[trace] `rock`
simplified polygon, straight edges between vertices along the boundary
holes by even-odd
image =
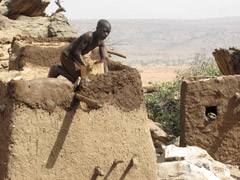
[[[66,17],[62,14],[58,13],[53,17],[30,17],[23,15],[19,16],[16,20],[12,20],[2,15],[0,15],[0,43],[3,44],[10,44],[14,36],[27,37],[43,38],[54,37],[78,37],[77,32],[69,24]]]
[[[180,147],[177,147],[173,145],[169,145],[163,148],[163,154],[158,156],[158,180],[175,180],[179,179],[190,180],[194,179],[205,180],[233,180],[230,174],[230,171],[225,164],[219,162],[214,160],[206,151],[198,147],[193,146],[189,146],[184,148]]]
[[[2,7],[0,7],[1,10],[2,8],[1,14],[2,14],[10,18],[14,18],[20,14],[32,17],[37,16],[45,16],[45,10],[48,5],[49,5],[50,1],[50,0],[11,0],[3,0]]]
[[[62,13],[57,13],[50,17],[50,23],[48,27],[48,36],[51,37],[78,37],[77,32],[74,28],[69,25],[68,20]]]
[[[173,145],[178,146],[180,146],[180,136],[179,136],[173,140]]]
[[[172,143],[173,139],[175,139],[175,136],[167,134],[167,133],[159,127],[162,125],[158,124],[160,123],[154,122],[151,120],[149,120],[149,124],[150,130],[154,144],[156,148],[160,147],[161,144],[167,145],[171,143]]]
[[[232,177],[233,177],[238,180],[240,179],[240,170],[239,166],[227,164],[226,165],[230,171]]]
[[[8,76],[8,81],[10,82],[12,80],[21,80],[22,79],[21,72],[19,71],[9,71]]]
[[[19,16],[17,20],[12,20],[7,18],[7,17],[0,15],[0,25],[2,21],[2,27],[1,25],[2,31],[0,31],[0,43],[5,44],[10,44],[13,38],[13,37],[17,36],[24,37],[48,37],[48,26],[50,23],[49,19],[46,17],[35,17]]]
[[[199,168],[196,166],[189,164],[185,161],[176,161],[174,162],[168,162],[161,164],[161,165],[158,170],[159,170],[159,175],[158,180],[180,180],[178,179],[191,180],[195,179],[202,180],[221,180],[214,175],[214,174],[207,170],[203,168]]]

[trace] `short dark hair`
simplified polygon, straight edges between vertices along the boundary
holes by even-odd
[[[97,24],[97,28],[101,28],[104,27],[109,26],[110,29],[111,27],[111,26],[110,22],[104,19],[100,19]]]

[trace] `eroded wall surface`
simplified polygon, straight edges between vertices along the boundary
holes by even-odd
[[[237,164],[239,165],[240,159],[240,93],[240,76],[236,75],[237,76],[226,76],[215,78],[190,78],[184,81],[181,88],[181,138],[180,142],[181,146],[192,145],[198,146],[207,150],[210,155],[215,159],[224,163]],[[214,113],[217,118],[209,118],[208,113]]]

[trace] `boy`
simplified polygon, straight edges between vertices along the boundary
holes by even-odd
[[[87,66],[88,64],[84,61],[83,56],[98,46],[99,46],[100,56],[102,61],[104,61],[104,72],[108,72],[107,60],[106,58],[107,56],[104,41],[107,37],[109,34],[111,30],[111,24],[106,20],[102,19],[98,21],[96,29],[94,32],[88,32],[82,35],[78,38],[72,42],[62,51],[61,56],[61,64],[63,65],[53,66],[51,67],[48,76],[49,77],[57,78],[60,74],[61,75],[65,77],[70,81],[74,84],[78,78],[81,74],[80,65]]]

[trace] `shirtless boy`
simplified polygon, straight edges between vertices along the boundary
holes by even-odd
[[[78,38],[72,42],[62,51],[61,56],[61,65],[53,66],[51,67],[49,72],[48,77],[56,78],[60,75],[61,75],[65,77],[74,84],[80,75],[81,78],[81,73],[80,66],[87,66],[88,64],[84,61],[83,56],[98,46],[99,48],[101,60],[104,61],[104,72],[108,72],[107,60],[106,58],[107,56],[104,41],[107,37],[109,34],[111,30],[111,24],[106,20],[102,19],[98,21],[96,29],[94,32],[88,32],[82,35]]]

